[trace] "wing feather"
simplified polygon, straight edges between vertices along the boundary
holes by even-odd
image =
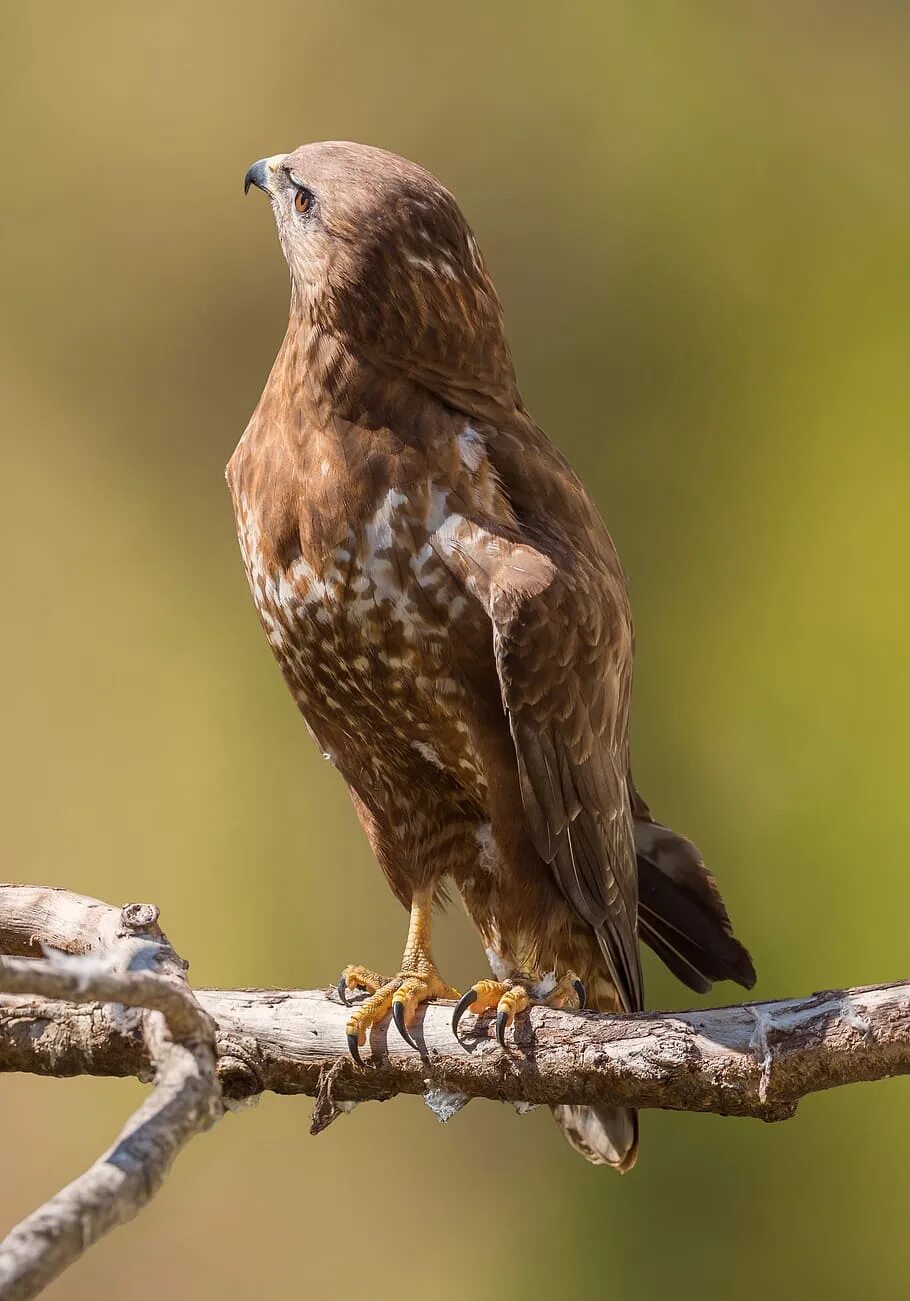
[[[446,548],[448,558],[486,608],[492,623],[495,663],[516,754],[524,810],[535,847],[573,910],[592,928],[624,1008],[632,1010],[642,1006],[642,984],[637,929],[638,884],[630,801],[626,780],[628,765],[628,722],[632,661],[632,627],[620,571],[569,548],[556,557],[522,538],[513,539],[466,520]]]

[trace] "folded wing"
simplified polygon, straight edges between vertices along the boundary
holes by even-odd
[[[626,782],[632,659],[632,629],[621,576],[577,554],[557,560],[524,540],[508,538],[461,519],[439,540],[441,549],[466,586],[485,605],[492,624],[496,668],[516,754],[524,809],[534,844],[571,907],[594,931],[611,979],[626,1011],[642,1007],[642,982],[637,940],[637,874],[630,803]]]

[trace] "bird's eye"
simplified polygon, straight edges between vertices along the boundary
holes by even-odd
[[[297,188],[295,192],[294,201],[294,206],[297,212],[302,215],[306,214],[311,210],[313,203],[313,196],[309,191],[304,188]]]

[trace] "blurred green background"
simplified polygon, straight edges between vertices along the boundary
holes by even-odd
[[[241,178],[251,160],[321,137],[366,140],[419,159],[459,196],[497,278],[527,403],[593,488],[630,573],[639,647],[635,709],[635,774],[658,815],[695,837],[716,870],[767,997],[907,976],[908,712],[908,255],[910,251],[910,9],[898,4],[607,3],[431,6],[409,3],[108,3],[2,0],[0,33],[4,55],[0,357],[4,466],[2,876],[63,885],[113,901],[153,899],[198,984],[325,985],[350,960],[395,969],[406,922],[369,857],[341,782],[308,741],[257,625],[238,555],[222,469],[255,404],[285,325],[287,276],[266,205],[242,199]],[[443,1129],[416,1098],[363,1107],[313,1141],[307,1101],[270,1098],[194,1143],[149,1211],[98,1247],[47,1294],[56,1298],[279,1297],[533,1301],[543,1298],[906,1296],[910,1131],[903,1080],[812,1097],[787,1125],[649,1112],[637,1171],[625,1180],[583,1164],[548,1119],[478,1102]],[[143,1092],[138,1083],[2,1079],[0,1229],[10,1225],[95,1157]],[[443,973],[458,984],[483,972],[477,939],[455,909],[439,926]],[[681,1007],[694,1000],[648,957],[650,1004]]]

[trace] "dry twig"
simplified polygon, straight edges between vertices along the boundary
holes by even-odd
[[[44,1005],[64,1023],[83,1004],[110,1003],[143,1010],[138,1015],[108,1008],[112,1041],[132,1045],[135,1074],[154,1079],[154,1090],[125,1126],[113,1145],[86,1171],[13,1229],[0,1245],[0,1296],[5,1301],[23,1301],[36,1295],[106,1232],[134,1217],[155,1194],[180,1149],[221,1114],[221,1095],[215,1068],[214,1024],[196,1001],[185,980],[185,967],[157,927],[157,908],[130,904],[122,910],[99,911],[104,906],[59,892],[35,892],[61,904],[60,915],[78,917],[83,929],[101,921],[97,934],[104,947],[92,954],[88,944],[69,943],[82,957],[48,949],[45,958],[0,958],[0,993],[36,995],[57,1001]],[[26,1037],[41,1042],[41,1023],[29,1019],[33,1000],[8,1002],[0,1027],[7,1020]],[[13,913],[0,922],[0,951],[13,947],[13,935],[23,915]],[[47,930],[57,942],[73,939],[60,924]],[[26,949],[35,947],[35,933],[23,938]],[[0,1061],[7,1067],[5,1049],[0,1048]]]

